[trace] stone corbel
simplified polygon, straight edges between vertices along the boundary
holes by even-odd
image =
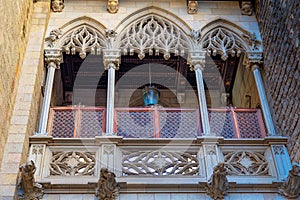
[[[117,0],[108,0],[107,5],[107,11],[112,14],[114,14],[118,12],[119,8],[119,1]]]
[[[53,12],[62,12],[62,11],[64,8],[64,0],[52,0],[51,3],[51,8]]]
[[[298,163],[294,163],[292,164],[292,168],[289,172],[289,174],[287,178],[285,179],[283,184],[280,190],[279,191],[281,195],[286,197],[295,199],[299,196],[300,192],[300,166]]]
[[[226,195],[229,188],[229,184],[226,176],[227,176],[228,173],[224,163],[220,163],[215,167],[214,168],[213,173],[207,184],[207,185],[205,188],[207,193],[211,198],[215,200],[218,199],[224,199],[225,194]]]
[[[20,194],[18,199],[21,200],[37,200],[42,199],[43,195],[43,186],[35,182],[34,174],[36,170],[36,169],[35,165],[33,161],[31,161],[20,166],[19,169],[21,173],[21,178],[19,184],[21,190],[21,194]]]
[[[119,68],[120,63],[121,59],[121,54],[119,49],[104,49],[103,52],[103,61],[105,70],[107,70],[112,67],[113,68],[116,70],[120,69]]]
[[[100,173],[100,177],[98,181],[96,192],[96,196],[98,200],[118,200],[119,198],[119,188],[117,187],[117,183],[115,178],[116,176],[114,173],[110,171],[106,168],[101,168]]]
[[[244,15],[252,16],[253,12],[253,6],[252,1],[247,0],[244,0],[240,1],[240,4],[241,14]]]
[[[187,11],[188,14],[197,14],[198,10],[199,5],[198,7],[198,1],[190,0],[188,0]]]

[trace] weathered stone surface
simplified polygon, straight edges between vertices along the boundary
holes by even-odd
[[[300,80],[299,76],[300,72],[299,54],[300,26],[300,0],[256,0],[256,13],[259,24],[264,47],[264,66],[265,74],[264,79],[270,105],[273,109],[273,118],[275,122],[277,131],[281,134],[289,137],[288,149],[292,160],[299,162],[300,158],[299,148],[300,134],[300,122],[299,118],[300,112],[300,108],[299,104],[300,100]]]

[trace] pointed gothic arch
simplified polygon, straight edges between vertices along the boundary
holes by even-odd
[[[190,37],[191,28],[188,25],[176,16],[165,10],[155,7],[147,7],[134,13],[124,20],[117,26],[116,31],[118,34],[115,41],[115,48],[120,49],[124,55],[137,53],[139,58],[142,59],[145,57],[145,53],[149,53],[149,55],[163,53],[165,60],[169,59],[171,53],[182,56],[188,53],[193,46],[193,42]]]
[[[85,58],[87,53],[97,54],[97,55],[101,54],[103,50],[109,47],[109,44],[105,36],[106,32],[106,28],[99,22],[91,18],[85,16],[73,20],[67,23],[60,28],[51,31],[49,37],[46,38],[46,47],[53,49],[61,49],[61,51],[67,54],[74,54],[79,53],[81,58]]]
[[[250,54],[254,52],[261,53],[262,49],[261,42],[257,38],[255,33],[251,33],[243,29],[237,25],[233,23],[223,19],[218,19],[210,22],[201,29],[201,34],[202,36],[198,43],[199,46],[210,55],[216,56],[217,54],[221,55],[222,59],[225,60],[227,59],[229,54],[233,56],[240,56],[244,52],[248,58]]]

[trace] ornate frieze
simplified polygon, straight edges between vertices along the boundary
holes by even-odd
[[[96,196],[98,199],[99,200],[116,200],[118,196],[119,190],[118,186],[117,188],[117,183],[115,179],[116,175],[112,172],[110,171],[106,168],[101,168],[100,173],[100,177],[98,181],[96,192]]]
[[[289,172],[288,177],[285,179],[283,184],[279,191],[280,191],[280,194],[289,198],[291,198],[295,199],[299,196],[300,192],[300,165],[297,163],[293,163],[292,168]]]
[[[108,0],[107,5],[107,11],[112,14],[114,14],[118,12],[119,8],[119,1],[117,0]]]
[[[197,158],[197,153],[190,153],[184,152],[186,153],[163,151],[139,151],[137,152],[123,152],[123,156],[122,169],[124,176],[133,175],[199,175],[199,162]]]
[[[189,44],[190,42],[187,35],[179,28],[174,24],[164,19],[164,18],[152,15],[148,15],[139,19],[127,28],[119,37],[119,41],[120,47],[124,55],[128,54],[133,55],[134,53],[138,53],[138,57],[142,60],[145,56],[145,53],[149,53],[149,55],[159,55],[160,52],[163,52],[164,57],[166,60],[170,58],[170,54],[172,53],[183,56],[189,49]]]
[[[201,45],[203,49],[207,51],[208,55],[211,55],[216,56],[217,54],[221,55],[222,60],[227,60],[229,54],[233,56],[240,56],[243,50],[245,50],[242,40],[235,34],[230,31],[220,27],[214,29],[207,34],[206,34],[202,40],[202,44]]]
[[[64,8],[64,0],[52,0],[51,3],[51,8],[53,12],[62,12],[62,11]]]
[[[91,152],[67,151],[69,152],[53,152],[50,164],[50,175],[57,176],[81,176],[85,175],[92,176],[95,174],[95,153]]]
[[[104,35],[100,34],[99,31],[98,31],[91,27],[86,25],[81,25],[65,36],[63,44],[61,46],[62,50],[67,54],[71,54],[74,55],[78,51],[80,56],[83,60],[89,52],[97,55],[101,54],[102,50],[107,47],[107,43]]]
[[[267,161],[263,153],[248,151],[238,151],[234,152],[230,152],[224,153],[224,158],[225,166],[227,170],[230,175],[269,175],[269,166]]]
[[[34,174],[36,170],[36,169],[35,165],[33,161],[31,161],[20,166],[19,169],[21,173],[21,178],[20,182],[21,194],[19,195],[19,199],[22,200],[37,200],[42,199],[43,195],[43,186],[35,182]]]
[[[211,198],[215,200],[220,199],[224,199],[225,194],[226,195],[229,188],[229,184],[226,175],[228,174],[224,163],[219,163],[218,165],[214,167],[212,176],[211,177],[208,182],[206,187],[205,188],[207,193]]]
[[[198,1],[192,1],[188,0],[187,10],[188,14],[196,14],[198,11]]]

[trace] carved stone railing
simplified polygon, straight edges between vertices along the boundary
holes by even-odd
[[[101,168],[106,168],[116,175],[116,179],[121,190],[138,185],[165,185],[161,188],[173,187],[177,184],[183,187],[189,187],[199,189],[199,185],[208,185],[216,166],[220,163],[224,166],[229,185],[228,193],[233,192],[238,188],[253,190],[266,190],[266,192],[279,192],[280,186],[288,175],[288,171],[291,167],[288,154],[285,145],[288,139],[281,137],[273,137],[247,140],[225,139],[221,137],[199,137],[195,139],[183,139],[175,138],[171,139],[149,138],[129,138],[100,136],[93,138],[70,138],[34,137],[30,138],[30,148],[29,159],[35,161],[37,169],[35,175],[36,181],[44,185],[46,194],[55,192],[55,190],[79,193],[75,188],[93,193],[99,180]],[[205,192],[205,187],[200,187],[202,192]]]
[[[114,132],[119,136],[126,138],[196,138],[202,136],[202,129],[200,121],[199,109],[167,108],[155,106],[144,108],[115,108],[114,121]],[[55,138],[92,138],[104,135],[105,131],[105,108],[93,107],[74,106],[72,107],[59,107],[51,108],[48,127],[48,133]],[[225,108],[209,109],[209,116],[212,135],[220,136],[226,138],[264,138],[266,134],[263,120],[259,109],[247,109]]]

